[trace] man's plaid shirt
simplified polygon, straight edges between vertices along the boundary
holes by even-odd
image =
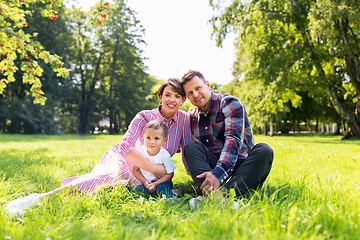
[[[232,177],[233,169],[237,161],[243,162],[248,157],[248,152],[254,145],[253,133],[249,122],[245,108],[239,99],[233,96],[226,94],[216,94],[212,92],[211,103],[209,109],[206,113],[202,112],[201,109],[195,108],[189,111],[192,131],[196,138],[204,144],[208,148],[210,152],[214,154],[218,160],[216,167],[211,172],[219,179],[221,184],[231,176]]]

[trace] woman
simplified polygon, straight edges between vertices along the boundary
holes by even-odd
[[[86,194],[94,194],[101,188],[130,183],[133,186],[139,184],[132,172],[133,164],[141,168],[151,172],[158,177],[165,175],[166,171],[162,165],[156,165],[152,163],[144,157],[136,150],[136,146],[143,143],[144,126],[150,121],[156,119],[162,120],[168,126],[168,139],[164,147],[172,157],[180,147],[182,153],[183,148],[187,143],[191,141],[191,136],[189,115],[179,109],[185,100],[185,93],[178,79],[172,78],[163,82],[158,91],[158,96],[161,102],[158,108],[151,110],[145,110],[138,113],[131,122],[120,144],[115,145],[108,150],[101,158],[94,168],[91,173],[81,176],[66,178],[61,181],[62,187],[46,193],[40,194],[32,194],[22,198],[14,200],[8,203],[5,209],[9,214],[19,216],[25,214],[22,209],[31,207],[37,205],[44,200],[49,198],[51,195],[56,194],[65,189],[70,193],[80,192]],[[187,167],[183,156],[183,162],[187,170]]]

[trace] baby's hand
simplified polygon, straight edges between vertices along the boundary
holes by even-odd
[[[148,180],[144,182],[143,184],[147,189],[149,185],[153,183],[152,182]]]
[[[156,187],[154,183],[150,183],[148,186],[145,186],[150,193],[154,193],[156,191]]]

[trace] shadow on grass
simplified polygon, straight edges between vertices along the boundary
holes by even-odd
[[[263,200],[269,199],[270,200],[275,202],[276,201],[281,202],[288,201],[292,201],[296,202],[303,197],[304,191],[307,191],[307,187],[303,184],[297,187],[293,187],[289,184],[285,183],[285,184],[274,186],[270,185],[266,185],[262,188],[257,191],[254,192],[247,195],[246,198],[250,198],[256,196]]]
[[[59,181],[43,168],[54,166],[59,168],[59,165],[55,165],[54,161],[54,157],[48,157],[45,153],[49,150],[46,148],[35,148],[31,151],[25,152],[19,149],[7,149],[1,151],[0,164],[0,174],[3,175],[4,180],[6,181],[12,178],[16,179],[20,179],[26,181],[26,184],[34,184],[38,186],[42,186],[50,184],[54,184]],[[56,185],[60,185],[60,181],[59,183]]]
[[[42,141],[40,142],[47,141],[59,141],[80,140],[91,140],[109,136],[109,135],[100,134],[98,135],[87,134],[83,135],[79,134],[66,134],[52,135],[36,134],[32,135],[22,134],[0,134],[0,142],[8,143],[11,142],[37,142]],[[121,136],[124,134],[120,134],[118,135],[110,135],[113,136]]]
[[[273,139],[276,141],[278,139],[282,139],[293,140],[297,142],[305,143],[326,144],[345,144],[343,145],[353,144],[357,145],[360,144],[360,139],[352,139],[342,140],[342,136],[337,135],[333,135],[317,133],[307,133],[305,134],[288,134],[274,135]]]

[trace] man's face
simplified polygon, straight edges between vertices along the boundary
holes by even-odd
[[[209,83],[206,80],[206,84],[202,79],[196,76],[189,81],[185,84],[183,86],[187,97],[193,105],[201,109],[203,112],[207,112],[210,106],[211,98],[211,91]]]

